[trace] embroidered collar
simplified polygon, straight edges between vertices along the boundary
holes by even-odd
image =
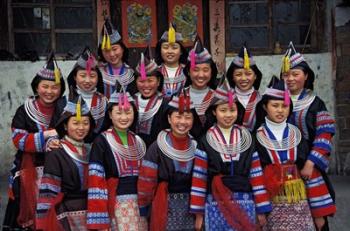
[[[162,131],[158,134],[157,141],[158,147],[159,147],[163,154],[170,158],[170,159],[182,162],[193,160],[196,149],[197,143],[191,136],[190,139],[191,141],[189,147],[185,150],[179,150],[175,149],[171,143],[169,135],[170,130],[168,129]]]
[[[210,105],[214,96],[213,91],[213,90],[208,87],[206,90],[207,90],[207,93],[206,93],[201,101],[201,103],[197,103],[193,102],[197,113],[199,115],[204,115],[206,111]],[[197,91],[198,93],[198,90],[194,89],[191,86],[185,89],[190,96],[192,100],[194,98],[196,94],[193,94],[193,93]],[[192,96],[191,94],[192,93]]]
[[[139,103],[142,99],[142,95],[140,93],[136,93],[135,96],[135,102],[136,106],[139,110],[138,111],[139,121],[142,122],[146,121],[152,118],[158,111],[162,103],[163,99],[161,93],[157,92],[157,94],[153,96],[149,99],[147,100],[147,104],[145,108],[141,108],[139,104]]]
[[[226,154],[230,155],[233,160],[239,159],[240,154],[249,149],[252,143],[252,139],[249,131],[245,128],[237,125],[233,125],[231,129],[230,140],[228,141],[226,140],[219,127],[216,125],[209,129],[206,135],[206,139],[209,145],[216,151],[221,154]]]
[[[142,159],[146,153],[146,146],[144,142],[140,137],[129,131],[127,133],[128,141],[128,145],[124,145],[120,143],[120,139],[114,130],[115,129],[108,129],[108,130],[102,133],[105,137],[113,153],[117,154],[124,159],[133,161]],[[117,140],[118,138],[119,142]]]
[[[25,110],[30,119],[34,121],[37,124],[44,127],[44,128],[48,128],[51,120],[51,116],[53,115],[47,115],[42,113],[39,109],[38,103],[35,97],[30,97],[25,101],[24,106]]]
[[[84,142],[78,142],[74,140],[67,136],[65,136],[64,139],[61,140],[61,143],[62,147],[69,156],[73,159],[79,162],[86,164],[88,164],[89,160],[89,156],[91,147],[91,145],[83,143]]]
[[[301,111],[302,110],[310,106],[311,104],[314,100],[316,96],[313,92],[314,91],[304,89],[302,93],[300,94],[299,99],[298,99],[295,101],[293,101],[293,112]]]
[[[114,86],[116,84],[116,80],[120,85],[125,86],[126,86],[129,84],[133,81],[134,81],[134,71],[125,64],[123,64],[122,68],[124,71],[118,74],[110,73],[109,72],[108,68],[108,64],[105,64],[101,70],[101,71],[103,78],[103,82],[106,84]]]
[[[296,147],[301,142],[301,138],[302,138],[300,130],[295,126],[291,124],[287,123],[286,128],[284,132],[283,138],[281,141],[277,141],[273,134],[265,124],[258,129],[256,135],[258,142],[264,147],[269,150],[282,151],[288,150]]]

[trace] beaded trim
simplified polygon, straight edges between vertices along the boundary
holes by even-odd
[[[211,89],[209,89],[208,93],[205,95],[201,103],[199,104],[194,104],[195,109],[198,115],[204,115],[206,111],[209,107],[212,102],[212,101],[214,97],[214,91]],[[188,94],[191,98],[190,92],[190,87],[189,87],[186,89]]]
[[[266,129],[265,126],[260,127],[257,131],[257,132],[256,136],[258,141],[261,145],[267,149],[277,151],[283,151],[288,150],[292,148],[294,148],[301,142],[301,138],[302,138],[300,130],[295,126],[291,124],[287,123],[287,124],[289,131],[288,137],[282,139],[281,141],[273,140],[269,137],[266,135],[268,134]]]
[[[179,150],[172,147],[171,143],[168,142],[167,138],[170,131],[170,129],[167,129],[162,131],[158,134],[157,141],[158,147],[159,147],[163,154],[170,158],[170,159],[182,162],[186,162],[191,160],[194,159],[196,149],[197,145],[197,142],[190,137],[191,143],[189,147],[185,150]]]
[[[308,107],[309,107],[316,97],[316,95],[310,90],[309,89],[303,99],[298,99],[297,101],[293,101],[293,112],[300,111]]]
[[[64,141],[62,142],[61,143],[62,147],[67,154],[73,159],[84,164],[88,164],[89,162],[89,155],[91,147],[89,144],[82,143],[78,142],[75,142],[73,143],[71,138],[67,137],[69,138],[64,138],[65,141],[70,143],[74,146],[75,146],[77,152],[76,152],[69,147]],[[86,152],[86,155],[83,155],[79,153],[78,148],[81,148],[82,152]]]
[[[249,130],[244,127],[239,127],[236,125],[232,126],[231,135],[233,131],[237,137],[231,142],[233,143],[229,143],[230,141],[225,143],[225,140],[221,140],[217,137],[220,137],[216,134],[219,129],[217,126],[215,126],[209,129],[206,135],[206,139],[209,145],[216,151],[221,154],[227,154],[231,156],[232,157],[238,157],[239,160],[239,154],[244,152],[249,149],[252,143],[252,138],[250,134]],[[221,138],[225,139],[224,137]]]
[[[147,111],[141,112],[141,110],[138,111],[139,121],[142,122],[147,121],[153,117],[158,111],[162,103],[163,99],[160,95],[158,95],[158,99],[156,99],[157,101],[155,105]],[[139,100],[141,98],[141,94],[139,93],[137,93],[136,96]]]
[[[112,133],[112,129],[110,129],[103,133],[103,134],[109,144],[112,151],[112,152],[117,154],[124,159],[133,161],[142,159],[145,156],[146,152],[146,146],[144,142],[139,136],[135,135],[134,136],[135,140],[134,145],[123,145],[117,142]]]
[[[47,128],[48,128],[50,123],[51,117],[42,113],[37,109],[39,108],[36,101],[34,97],[30,97],[25,101],[24,106],[25,110],[27,114],[30,118],[32,120],[36,123]]]
[[[101,68],[101,72],[103,77],[103,82],[106,84],[114,86],[116,83],[117,81],[120,85],[124,86],[128,86],[127,85],[134,81],[134,71],[130,68],[126,67],[125,69],[126,69],[124,73],[119,75],[116,74],[112,75],[105,71],[105,68]]]

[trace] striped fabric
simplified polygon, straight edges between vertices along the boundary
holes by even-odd
[[[46,173],[45,173],[41,179],[41,183],[39,189],[39,196],[37,204],[36,215],[36,229],[40,230],[45,228],[47,223],[48,214],[48,210],[52,207],[59,192],[61,192],[61,177],[60,177]]]
[[[156,163],[143,159],[141,164],[137,186],[138,188],[138,203],[140,211],[140,215],[142,216],[146,216],[148,211],[149,206],[151,205],[156,188],[157,188],[158,166]]]
[[[207,159],[207,155],[206,153],[202,151],[197,149],[195,152],[194,166],[192,176],[192,180],[190,203],[190,213],[204,213],[205,201],[206,196],[207,180],[207,172],[208,166]]]
[[[252,186],[252,189],[256,206],[256,212],[260,214],[270,212],[272,209],[272,207],[268,193],[264,185],[264,178],[262,169],[258,153],[254,151],[252,158],[252,160],[250,172],[250,182]]]
[[[312,175],[310,179],[306,181],[306,185],[307,195],[312,216],[314,217],[318,217],[330,215],[335,213],[336,211],[336,207],[333,200],[330,195],[327,187],[320,172],[315,168],[314,169]]]
[[[43,131],[41,131],[34,133],[30,133],[27,131],[23,129],[12,128],[12,140],[14,144],[17,149],[26,152],[44,152],[45,142]]]
[[[108,213],[108,196],[107,185],[105,179],[105,171],[103,166],[99,163],[89,163],[88,190],[88,206],[87,221],[87,225],[88,229],[105,229],[110,227],[110,221]]]

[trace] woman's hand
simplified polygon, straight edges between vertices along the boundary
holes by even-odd
[[[261,227],[265,226],[267,222],[266,215],[264,214],[258,214],[257,216],[260,227]]]
[[[58,135],[55,129],[49,129],[51,130],[47,130],[43,132],[43,133],[45,140],[50,137],[58,136]]]
[[[325,225],[325,221],[324,217],[315,217],[314,220],[315,225],[317,229],[317,231],[321,231],[322,227]]]
[[[307,160],[303,168],[300,173],[302,178],[305,180],[309,180],[311,177],[313,172],[314,164],[311,160]]]
[[[195,220],[195,230],[198,231],[202,230],[203,222],[203,214],[196,214],[195,217],[196,215]]]
[[[53,149],[57,149],[61,147],[61,143],[59,139],[51,139],[47,142],[46,147],[46,151],[52,151]]]

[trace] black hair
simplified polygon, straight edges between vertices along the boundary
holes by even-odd
[[[239,69],[243,69],[243,67],[240,67],[238,66],[233,62],[232,61],[227,71],[227,74],[226,74],[228,82],[231,87],[231,88],[235,88],[235,83],[233,80],[233,76],[234,70]],[[253,85],[255,90],[258,90],[260,86],[262,78],[262,74],[260,70],[258,69],[257,65],[253,64],[255,65],[250,66],[250,67],[254,72],[256,76],[256,78]]]
[[[37,90],[39,83],[43,80],[54,81],[56,80],[51,80],[45,79],[38,75],[36,75],[32,81],[31,84],[32,90],[35,96],[36,94],[37,96]],[[60,84],[61,90],[59,99],[61,97],[62,97],[65,91],[65,82],[62,76],[60,79]]]
[[[126,46],[122,41],[122,39],[121,39],[117,42],[110,45],[120,45],[122,47],[123,51],[122,61],[127,64],[128,64],[129,52],[128,48]],[[98,53],[97,51],[98,56],[98,60],[104,63],[108,63],[107,62],[103,55],[101,46],[103,45],[101,43],[98,47]]]
[[[218,71],[215,62],[211,59],[206,63],[210,64],[211,70],[211,77],[209,83],[208,81],[208,86],[212,89],[216,89],[217,87],[218,82],[217,75]],[[190,75],[190,67],[191,65],[189,61],[188,61],[184,69],[184,73],[186,77],[186,82],[185,87],[190,86],[192,83]]]
[[[158,65],[160,65],[165,62],[164,61],[161,55],[161,47],[162,43],[167,42],[166,40],[159,40],[156,45],[155,52],[155,60]],[[181,42],[175,42],[178,43],[180,46],[180,50],[181,54],[179,60],[179,64],[186,64],[188,55],[188,53],[186,49]]]

